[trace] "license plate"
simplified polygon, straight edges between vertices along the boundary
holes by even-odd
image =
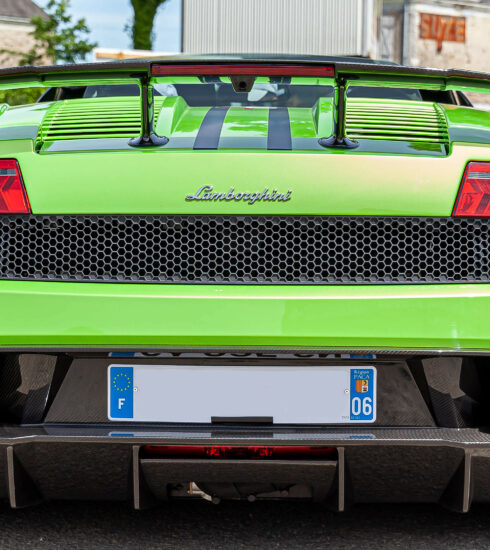
[[[114,421],[188,423],[209,423],[214,419],[270,419],[275,424],[332,424],[371,423],[376,420],[376,368],[372,366],[360,367],[333,366],[218,366],[174,365],[127,365],[113,364],[108,367],[108,419]]]

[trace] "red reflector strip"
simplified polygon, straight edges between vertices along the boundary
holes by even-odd
[[[237,64],[217,65],[206,65],[202,64],[192,65],[170,65],[152,65],[152,75],[156,76],[160,75],[194,75],[198,76],[202,75],[225,76],[237,75],[242,76],[252,75],[279,76],[307,76],[332,77],[336,74],[333,66],[284,65],[241,65]]]
[[[31,212],[28,198],[26,193],[17,161],[9,159],[0,159],[0,214],[24,214]]]
[[[453,211],[453,216],[458,217],[490,217],[490,162],[470,162],[466,167],[463,178]]]
[[[225,446],[221,445],[215,446],[177,445],[144,445],[143,450],[144,456],[148,458],[198,459],[267,460],[311,460],[315,459],[324,460],[336,460],[336,449],[331,447],[289,446]]]

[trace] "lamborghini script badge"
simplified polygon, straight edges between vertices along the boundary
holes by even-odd
[[[290,189],[285,193],[279,193],[277,189],[270,191],[268,187],[261,192],[235,192],[234,188],[231,188],[227,193],[213,192],[213,186],[206,185],[199,188],[195,194],[186,196],[185,200],[188,201],[198,200],[213,201],[244,201],[250,204],[260,201],[290,201],[292,191]]]

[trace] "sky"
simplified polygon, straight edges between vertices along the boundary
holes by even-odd
[[[74,19],[85,18],[91,31],[90,39],[98,43],[98,47],[123,49],[131,48],[131,39],[123,29],[132,20],[132,8],[129,0],[71,0],[70,12]],[[155,20],[154,29],[155,37],[153,50],[163,52],[179,52],[181,48],[181,0],[168,0],[160,8]],[[48,0],[34,0],[41,8],[46,5]]]

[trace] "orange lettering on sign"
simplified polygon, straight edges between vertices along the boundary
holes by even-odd
[[[442,45],[444,41],[448,41],[464,43],[466,38],[465,34],[466,28],[466,21],[465,17],[444,16],[436,14],[420,13],[419,36],[422,39],[436,40],[438,52],[442,49]]]
[[[431,28],[432,18],[430,14],[422,13],[419,15],[421,16],[420,21],[420,38],[425,39],[429,39],[431,35]]]
[[[447,25],[447,22],[446,18],[442,17],[438,20],[438,31],[436,36],[437,46],[439,52],[442,48],[442,43],[445,38],[445,33]]]
[[[455,41],[458,42],[465,42],[465,27],[466,25],[465,18],[461,17],[462,18],[458,18],[455,24]]]

